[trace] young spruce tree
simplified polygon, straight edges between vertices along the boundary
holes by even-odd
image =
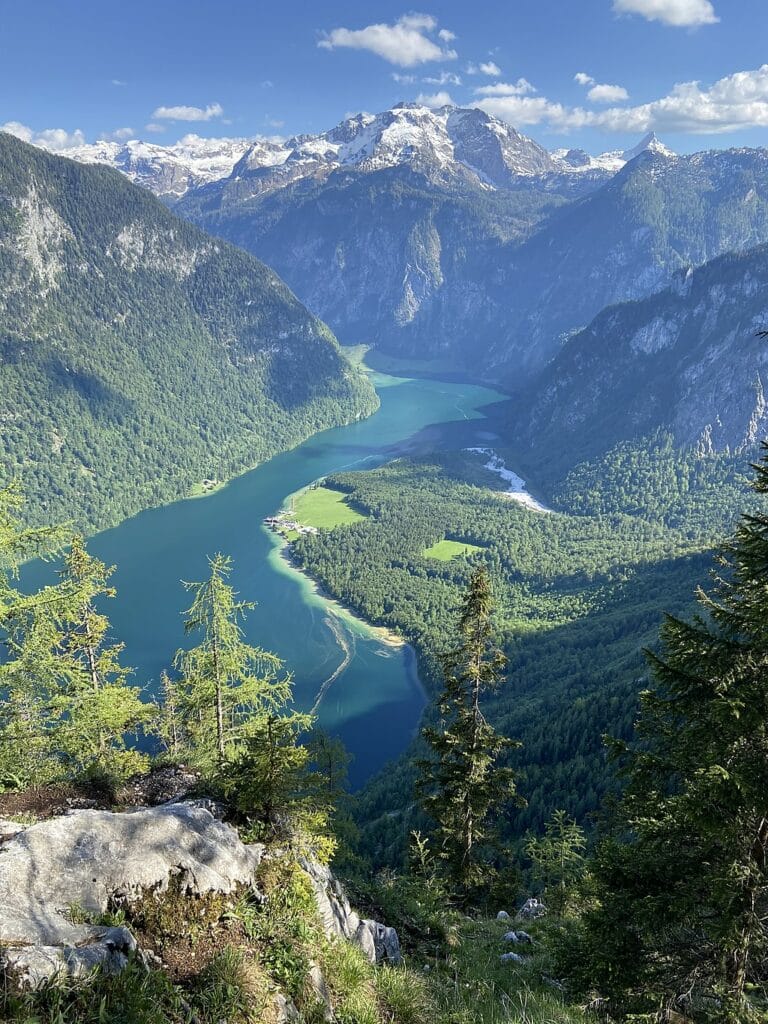
[[[488,873],[487,852],[494,831],[493,820],[501,809],[512,801],[521,802],[516,794],[513,770],[498,764],[500,755],[518,744],[495,733],[481,711],[481,697],[500,684],[505,663],[504,654],[495,646],[492,625],[493,601],[488,573],[482,567],[474,572],[460,611],[456,642],[440,659],[444,677],[444,689],[438,701],[439,724],[423,728],[422,733],[435,757],[420,761],[416,792],[425,810],[437,825],[436,836],[445,873],[457,897],[465,898]]]
[[[668,616],[662,630],[663,652],[649,657],[658,686],[642,694],[637,748],[623,753],[628,784],[613,835],[602,844],[595,865],[601,904],[588,918],[592,979],[617,1006],[646,1011],[683,1010],[692,1020],[731,1023],[765,1020],[768,1009],[768,514],[744,514],[732,541],[723,550],[712,594],[698,593],[701,612],[690,623]],[[759,494],[768,494],[768,445],[764,444],[753,487]]]

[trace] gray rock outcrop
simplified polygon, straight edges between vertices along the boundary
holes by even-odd
[[[244,846],[234,829],[215,818],[206,808],[193,804],[173,804],[121,813],[84,809],[25,828],[0,841],[0,943],[3,967],[23,986],[33,987],[56,974],[78,977],[99,965],[109,970],[120,970],[136,942],[127,928],[112,928],[77,922],[78,918],[94,918],[115,904],[129,904],[144,891],[165,891],[173,877],[191,894],[228,893],[250,883],[263,854],[262,846]]]
[[[311,880],[320,918],[327,938],[338,937],[352,942],[362,950],[371,963],[387,962],[398,965],[402,960],[398,935],[395,929],[370,919],[362,919],[351,907],[343,888],[327,866],[305,859],[300,863]]]

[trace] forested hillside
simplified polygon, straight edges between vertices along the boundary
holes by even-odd
[[[258,260],[174,217],[158,200],[113,170],[66,161],[0,132],[0,478],[20,477],[25,489],[31,521],[71,519],[87,530],[102,527],[149,506],[188,494],[205,480],[222,481],[321,430],[369,414],[376,406],[375,394],[363,375],[346,363],[331,332],[308,312],[277,277]]]
[[[338,475],[328,483],[349,493],[346,500],[369,518],[298,539],[292,546],[293,557],[334,594],[371,621],[396,628],[417,645],[425,683],[433,694],[439,678],[436,657],[450,641],[454,611],[475,567],[488,568],[497,600],[497,629],[509,662],[504,684],[488,704],[490,718],[503,735],[523,741],[511,760],[522,772],[519,788],[528,806],[512,813],[505,826],[508,841],[518,842],[528,827],[539,831],[554,809],[561,808],[585,822],[615,784],[603,752],[602,734],[629,736],[645,674],[642,647],[653,644],[663,610],[682,612],[690,605],[692,589],[706,578],[710,547],[722,537],[745,502],[746,459],[680,453],[665,436],[612,451],[601,463],[577,466],[552,495],[554,513],[527,510],[498,490],[498,480],[470,453],[453,453],[420,462],[402,459],[376,470]],[[404,779],[413,779],[412,750],[395,771],[382,773],[361,795],[359,816],[367,852],[377,860],[397,862],[410,828],[414,827],[411,805],[403,801]],[[446,562],[430,556],[430,547],[445,537],[471,547]]]

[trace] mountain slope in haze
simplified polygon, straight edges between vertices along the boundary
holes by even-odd
[[[516,412],[512,430],[521,445],[531,448],[531,463],[541,458],[545,467],[567,451],[568,462],[598,456],[618,442],[648,436],[660,429],[670,432],[676,444],[706,454],[714,452],[747,453],[768,430],[768,341],[756,335],[761,328],[768,328],[768,245],[740,254],[728,254],[698,268],[680,272],[670,287],[642,300],[606,308],[586,329],[571,337]]]
[[[303,182],[221,209],[208,204],[208,190],[190,194],[177,209],[209,230],[255,253],[269,254],[269,263],[297,291],[308,306],[330,324],[344,343],[366,342],[393,353],[460,361],[492,343],[506,315],[505,295],[493,287],[488,268],[508,240],[527,236],[535,223],[563,200],[541,192],[489,192],[472,188],[452,189],[429,185],[422,176],[403,168],[389,168],[366,174],[337,172],[319,181]]]
[[[768,149],[739,149],[675,156],[654,146],[640,153],[599,190],[557,212],[520,246],[508,245],[506,252],[497,254],[496,278],[514,316],[500,326],[497,340],[487,354],[488,365],[535,371],[556,354],[564,337],[588,324],[603,308],[614,303],[645,297],[668,285],[677,272],[732,251],[743,251],[768,241]]]
[[[31,501],[32,518],[48,521],[75,516],[82,527],[104,526],[149,505],[185,495],[203,479],[224,480],[329,426],[347,422],[373,411],[377,401],[368,381],[348,364],[327,327],[309,313],[274,274],[256,259],[174,217],[157,199],[108,168],[81,166],[0,133],[0,478],[19,476]]]

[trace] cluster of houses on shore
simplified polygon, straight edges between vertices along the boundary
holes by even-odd
[[[293,517],[294,513],[289,510],[282,510],[276,514],[278,515],[266,517],[263,521],[268,528],[284,537],[294,533],[299,535],[310,534],[318,534],[317,527],[304,525],[297,522]]]

